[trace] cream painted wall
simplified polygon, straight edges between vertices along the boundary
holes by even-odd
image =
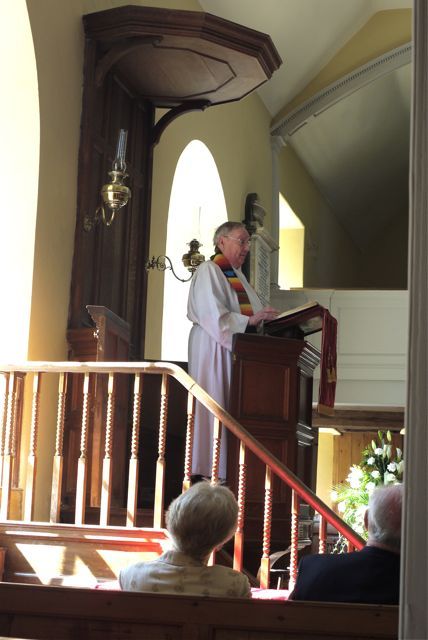
[[[372,288],[381,289],[390,288],[391,281],[395,283],[395,288],[407,289],[408,242],[409,222],[407,211],[403,211],[403,215],[397,217],[384,234],[379,238],[361,255],[359,271],[361,276],[362,281],[366,282],[370,281]]]
[[[325,433],[319,433],[318,450],[318,460],[316,486],[316,492],[319,498],[325,502],[328,506],[332,507],[331,492],[333,488],[333,468],[334,446],[334,437],[340,437]]]
[[[410,9],[401,9],[378,12],[354,35],[308,85],[298,94],[275,116],[273,124],[277,123],[288,113],[330,84],[362,65],[392,49],[410,41],[412,37],[411,23],[412,19],[412,13]]]
[[[257,192],[261,201],[267,210],[266,225],[269,229],[270,219],[272,172],[269,133],[270,116],[258,96],[251,95],[239,102],[212,107],[201,113],[190,113],[177,119],[167,128],[155,150],[152,192],[152,226],[150,236],[150,254],[159,255],[165,252],[169,200],[175,168],[182,151],[193,138],[205,143],[212,153],[220,174],[229,220],[243,220],[245,199],[248,192]],[[159,359],[161,352],[161,324],[158,319],[162,317],[164,273],[151,272],[149,276],[145,359]],[[210,248],[204,248],[204,254],[209,255]]]
[[[305,227],[304,287],[319,288],[319,287],[338,288],[345,286],[356,277],[356,267],[359,257],[357,250],[321,195],[316,185],[290,146],[286,146],[282,151],[279,158],[280,190]]]
[[[405,279],[407,259],[407,244],[403,242],[403,235],[407,235],[407,208],[388,232],[388,236],[364,253],[357,249],[328,207],[306,170],[289,147],[285,147],[280,154],[280,190],[306,226],[306,238],[304,280],[304,287],[350,288],[350,286],[366,288],[369,280],[372,287],[388,287],[393,280],[395,287],[401,280],[401,286],[406,287]],[[411,40],[411,9],[378,11],[348,42],[321,71],[274,119],[275,124],[286,114],[339,78],[387,51]]]

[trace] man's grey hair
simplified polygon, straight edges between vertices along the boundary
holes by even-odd
[[[227,236],[231,233],[230,232],[236,229],[245,229],[245,224],[238,222],[233,222],[229,221],[222,224],[218,227],[214,233],[213,240],[214,247],[217,248],[218,242],[220,237]]]
[[[402,484],[395,484],[376,488],[369,499],[368,512],[368,526],[369,542],[371,541],[386,545],[399,552],[401,544],[401,532],[402,500],[403,488]]]
[[[196,483],[171,503],[166,517],[167,527],[177,550],[197,560],[203,560],[217,547],[224,543],[232,537],[237,528],[238,505],[234,495],[231,490],[224,486],[212,485],[206,481]]]

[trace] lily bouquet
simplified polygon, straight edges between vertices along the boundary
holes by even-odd
[[[364,514],[367,508],[370,495],[377,486],[382,485],[401,483],[403,479],[404,463],[402,450],[393,445],[390,431],[384,432],[378,431],[378,441],[374,440],[363,450],[361,464],[351,466],[348,477],[345,482],[336,486],[331,494],[340,514],[347,524],[365,539],[367,539],[367,533],[364,526]]]

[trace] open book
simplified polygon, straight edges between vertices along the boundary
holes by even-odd
[[[314,301],[310,301],[302,305],[283,311],[276,319],[264,323],[265,333],[272,335],[280,333],[285,329],[294,327],[299,330],[304,336],[322,330],[323,314],[323,307]]]

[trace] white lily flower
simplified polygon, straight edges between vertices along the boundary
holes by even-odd
[[[394,462],[387,464],[387,469],[388,471],[393,472],[397,470],[397,464]]]
[[[369,465],[373,465],[375,462],[375,458],[372,456],[367,459],[367,464]]]
[[[377,455],[383,456],[384,451],[383,448],[379,448],[379,447],[375,449],[374,452]]]
[[[394,484],[398,481],[397,480],[396,476],[392,473],[386,472],[384,475],[384,484]]]
[[[373,470],[375,471],[372,471],[370,475],[374,478],[376,479],[380,477],[380,472],[377,470]]]

